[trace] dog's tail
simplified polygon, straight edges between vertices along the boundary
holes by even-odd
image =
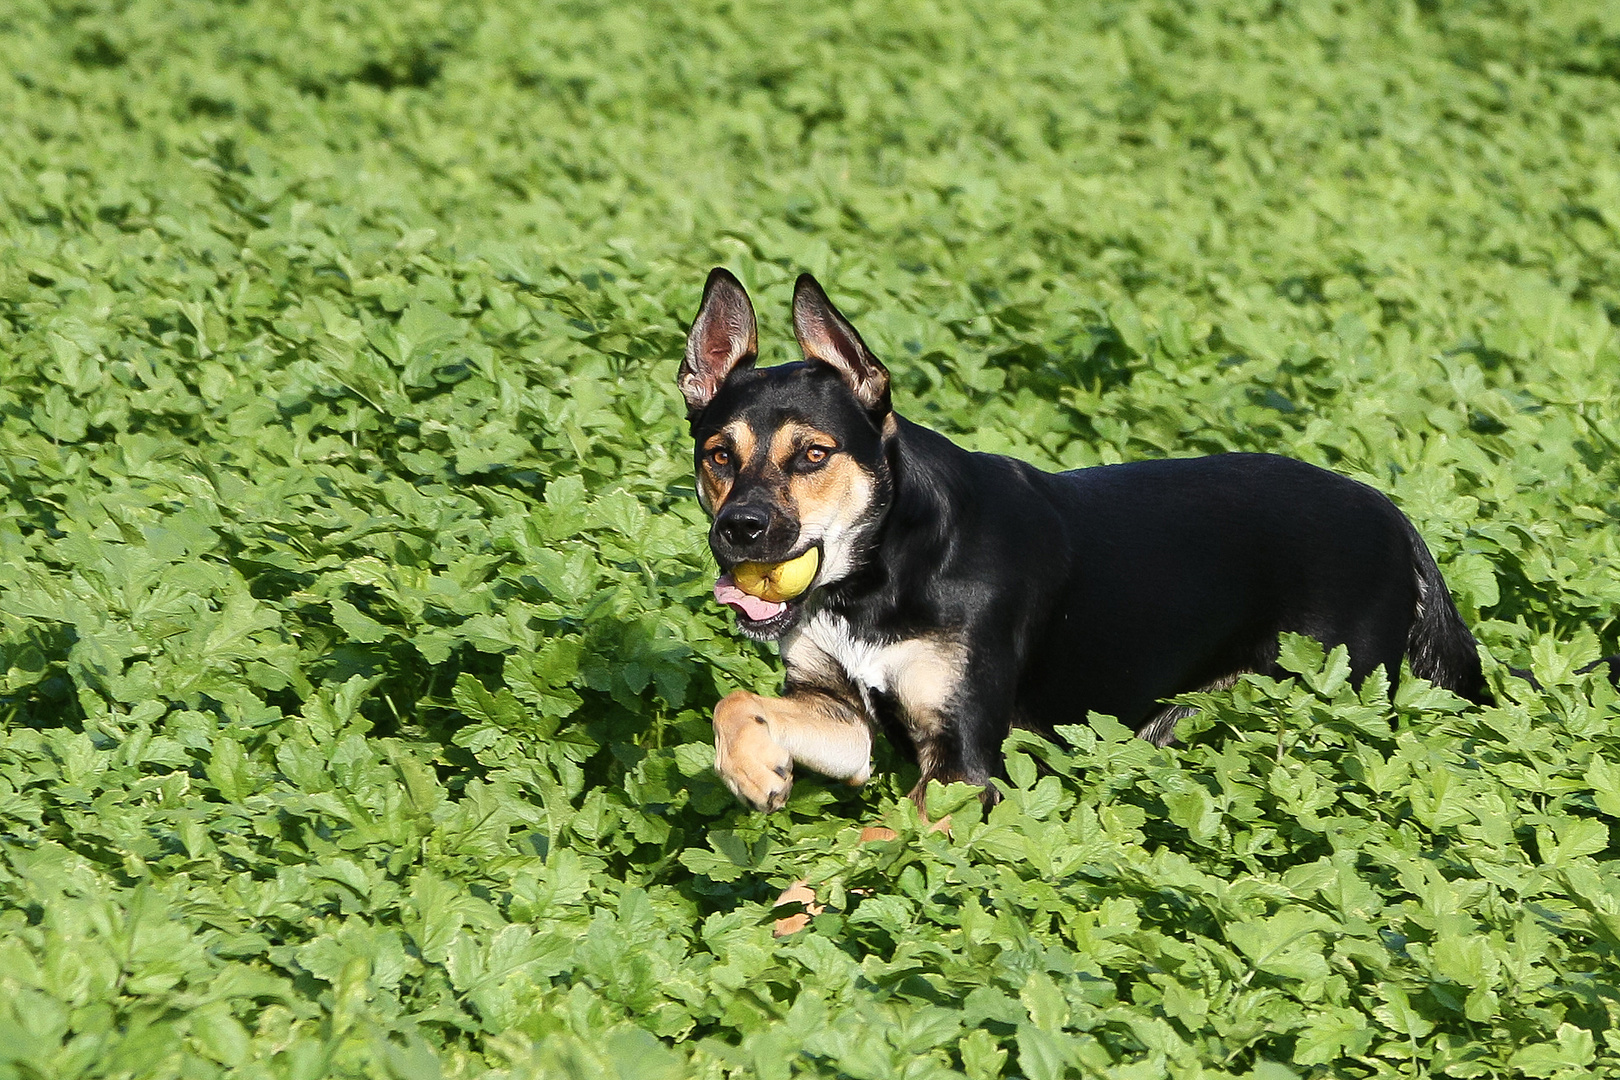
[[[1451,691],[1476,704],[1493,704],[1494,699],[1485,682],[1477,644],[1458,611],[1431,553],[1411,522],[1401,515],[1411,547],[1418,594],[1416,615],[1409,632],[1407,653],[1413,674]]]
[[[1454,692],[1475,704],[1494,704],[1495,700],[1485,681],[1476,642],[1457,610],[1429,550],[1410,522],[1402,516],[1413,551],[1413,569],[1417,579],[1419,597],[1417,613],[1408,635],[1408,656],[1413,674]],[[1576,674],[1583,674],[1604,667],[1611,682],[1620,688],[1620,654],[1597,660],[1579,669]],[[1510,673],[1526,680],[1537,690],[1543,689],[1530,670],[1509,667]]]

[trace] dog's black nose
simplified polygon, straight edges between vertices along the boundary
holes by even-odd
[[[733,506],[724,509],[716,519],[716,529],[731,546],[743,547],[757,541],[765,532],[769,524],[769,515],[764,509],[750,506]]]

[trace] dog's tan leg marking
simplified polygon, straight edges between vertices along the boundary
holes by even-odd
[[[965,665],[963,648],[957,642],[926,639],[916,639],[893,646],[894,688],[913,734],[927,738],[935,735],[945,727],[945,710],[956,689]]]
[[[796,933],[806,927],[813,916],[821,914],[826,908],[818,902],[814,891],[810,889],[806,881],[801,880],[788,887],[776,900],[772,907],[778,907],[791,903],[801,903],[805,905],[804,911],[776,919],[773,928],[773,936],[780,938]]]
[[[804,879],[789,886],[776,900],[772,907],[778,907],[791,903],[803,903],[806,911],[776,919],[772,933],[777,937],[788,936],[804,928],[812,917],[822,913],[826,907],[819,903],[815,893]],[[894,830],[881,826],[869,826],[862,829],[859,839],[861,843],[895,839],[899,836]]]
[[[862,715],[830,694],[812,690],[798,690],[776,699],[738,690],[724,698],[715,708],[716,772],[736,796],[755,809],[772,812],[784,804],[791,790],[793,765],[797,763],[835,779],[863,785],[870,776],[871,733]]]
[[[917,751],[920,779],[909,795],[926,821],[926,788],[931,779],[945,783],[970,779],[943,765],[941,741],[948,729],[947,709],[960,681],[965,664],[962,646],[950,641],[921,639],[896,645],[895,689],[905,713],[906,722]]]

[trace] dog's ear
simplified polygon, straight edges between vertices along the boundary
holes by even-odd
[[[749,297],[740,282],[724,268],[716,267],[709,273],[700,307],[688,336],[685,357],[679,369],[677,383],[688,405],[689,416],[699,412],[708,405],[733,370],[752,366],[757,356],[757,332],[755,315]]]
[[[839,313],[817,281],[810,274],[803,274],[796,281],[793,303],[793,319],[796,336],[806,358],[826,363],[836,369],[861,404],[873,412],[887,414],[890,410],[890,383],[888,371],[867,347],[854,327]]]

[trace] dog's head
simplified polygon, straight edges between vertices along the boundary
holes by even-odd
[[[710,273],[678,376],[694,438],[698,497],[713,520],[708,541],[721,570],[715,597],[735,609],[740,630],[759,640],[776,639],[795,624],[816,590],[844,579],[856,568],[889,500],[890,486],[883,442],[894,430],[887,372],[812,277],[803,274],[796,283],[793,304],[794,327],[805,361],[757,369],[757,330],[752,305],[739,281],[718,267]],[[812,550],[817,550],[816,570],[809,586],[789,599],[762,599],[741,590],[732,574],[742,564],[781,564]]]

